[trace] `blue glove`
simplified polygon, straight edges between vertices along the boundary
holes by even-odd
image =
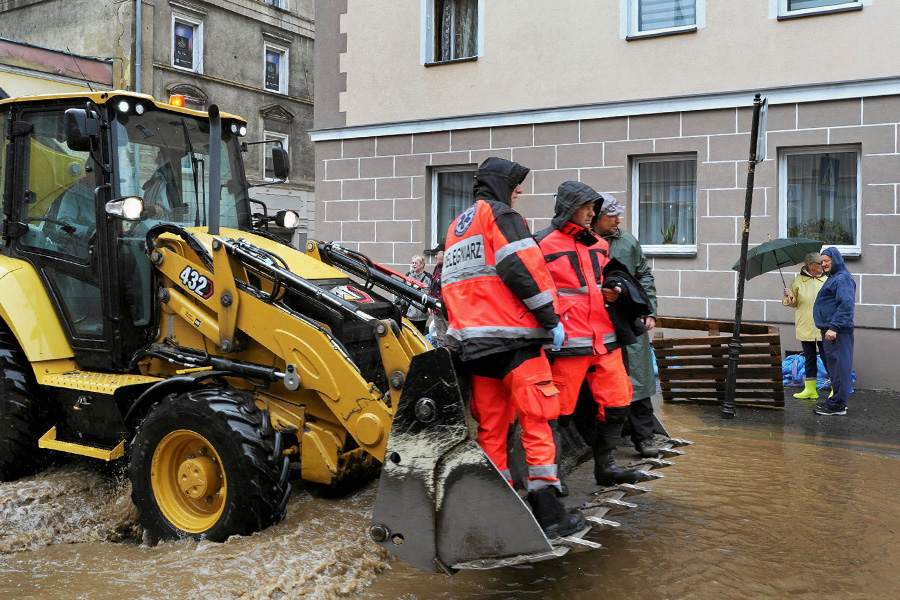
[[[561,321],[551,331],[553,338],[553,350],[556,351],[560,350],[564,342],[566,337],[564,327]]]

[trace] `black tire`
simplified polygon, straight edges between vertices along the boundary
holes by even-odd
[[[259,410],[253,403],[251,392],[216,386],[207,387],[168,397],[155,406],[139,426],[132,443],[129,475],[132,485],[132,499],[140,514],[140,521],[150,542],[182,538],[205,539],[220,542],[235,534],[248,535],[266,528],[282,520],[290,490],[286,475],[289,471],[287,457],[275,451],[281,434],[271,428],[268,412]]]
[[[10,481],[39,472],[47,466],[50,453],[38,447],[38,439],[51,427],[37,400],[38,387],[28,360],[11,331],[0,322],[0,481]]]

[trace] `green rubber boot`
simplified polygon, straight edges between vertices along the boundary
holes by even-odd
[[[808,379],[804,381],[805,385],[805,389],[802,391],[793,395],[797,399],[818,399],[818,393],[816,389],[816,383],[817,383],[815,379]]]

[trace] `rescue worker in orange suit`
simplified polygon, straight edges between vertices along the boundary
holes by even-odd
[[[617,301],[622,290],[603,288],[602,269],[609,262],[607,242],[593,233],[589,228],[594,215],[594,204],[601,196],[590,187],[580,182],[568,181],[559,186],[556,198],[555,213],[550,226],[538,233],[536,237],[558,290],[560,313],[567,336],[562,346],[549,352],[554,382],[559,390],[560,404],[559,424],[564,425],[571,421],[582,383],[586,381],[598,408],[592,443],[595,466],[594,471],[597,485],[608,486],[623,483],[636,483],[650,478],[642,471],[617,467],[614,454],[630,409],[632,387],[623,362],[622,353],[606,304]]]
[[[528,469],[527,498],[539,525],[548,537],[569,536],[585,527],[585,519],[579,512],[567,513],[558,497],[560,482],[557,475],[556,452],[549,421],[558,415],[558,395],[542,345],[547,340],[561,346],[565,333],[556,311],[556,290],[541,253],[523,217],[511,207],[529,170],[519,164],[493,156],[483,162],[476,173],[474,191],[476,200],[448,228],[442,278],[443,298],[450,318],[445,342],[456,351],[472,377],[471,411],[478,424],[478,443],[507,480],[512,484],[507,458],[507,435],[509,425],[518,414]]]

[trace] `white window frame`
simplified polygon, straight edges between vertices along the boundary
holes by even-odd
[[[290,137],[288,134],[272,131],[264,130],[263,135],[263,140],[275,140],[280,141],[282,146],[285,150],[289,150],[289,141]],[[276,144],[263,144],[264,148],[262,154],[262,166],[261,173],[264,181],[279,181],[276,178],[267,176],[266,163],[267,157],[271,155],[271,147]]]
[[[181,13],[177,13],[173,12],[171,19],[170,44],[171,60],[171,64],[174,68],[188,72],[203,73],[203,21],[193,18]],[[194,48],[193,52],[194,68],[191,69],[179,66],[175,64],[175,27],[180,23],[194,27]]]
[[[857,158],[856,222],[857,226],[855,234],[856,244],[852,245],[833,245],[840,251],[843,256],[860,257],[862,248],[862,154],[860,146],[851,145],[825,145],[805,147],[778,148],[778,199],[779,237],[788,237],[787,216],[787,194],[788,190],[787,177],[787,157],[793,155],[846,152],[856,153]],[[824,245],[828,247],[832,245]]]
[[[632,223],[628,230],[637,236],[639,231],[640,209],[639,191],[640,187],[639,165],[643,163],[654,163],[672,161],[693,160],[698,164],[694,174],[695,178],[694,217],[694,244],[640,244],[646,255],[696,255],[698,246],[699,190],[698,178],[699,160],[696,154],[679,154],[677,155],[657,155],[631,158],[631,217]]]
[[[838,12],[844,12],[848,10],[857,10],[862,9],[864,5],[871,5],[871,0],[849,0],[840,4],[788,11],[788,0],[771,0],[777,7],[777,14],[778,18],[795,17],[823,14]]]
[[[266,0],[266,4],[274,7],[283,9],[287,9],[286,2],[287,4],[287,0]]]
[[[263,60],[263,89],[267,91],[286,95],[288,93],[289,55],[289,51],[287,48],[266,42],[264,45]],[[266,86],[266,52],[271,51],[281,54],[281,59],[279,77],[279,90],[273,90]]]
[[[467,171],[476,172],[479,167],[475,164],[469,165],[460,165],[436,167],[431,169],[431,184],[430,231],[431,241],[429,247],[434,248],[446,235],[446,231],[438,231],[439,209],[439,193],[438,182],[440,173],[466,172]],[[472,199],[472,203],[476,202],[473,191]]]
[[[638,31],[638,0],[620,0],[620,36],[624,39],[651,37],[688,32],[706,27],[706,0],[695,0],[695,12],[696,18],[694,24],[676,27],[650,30],[646,31]]]
[[[422,0],[421,11],[422,18],[421,29],[422,33],[421,46],[421,64],[442,64],[456,61],[445,61],[435,62],[434,53],[434,14],[435,0]],[[457,60],[474,60],[484,55],[484,36],[485,0],[477,0],[478,22],[477,29],[476,52],[475,56]]]

